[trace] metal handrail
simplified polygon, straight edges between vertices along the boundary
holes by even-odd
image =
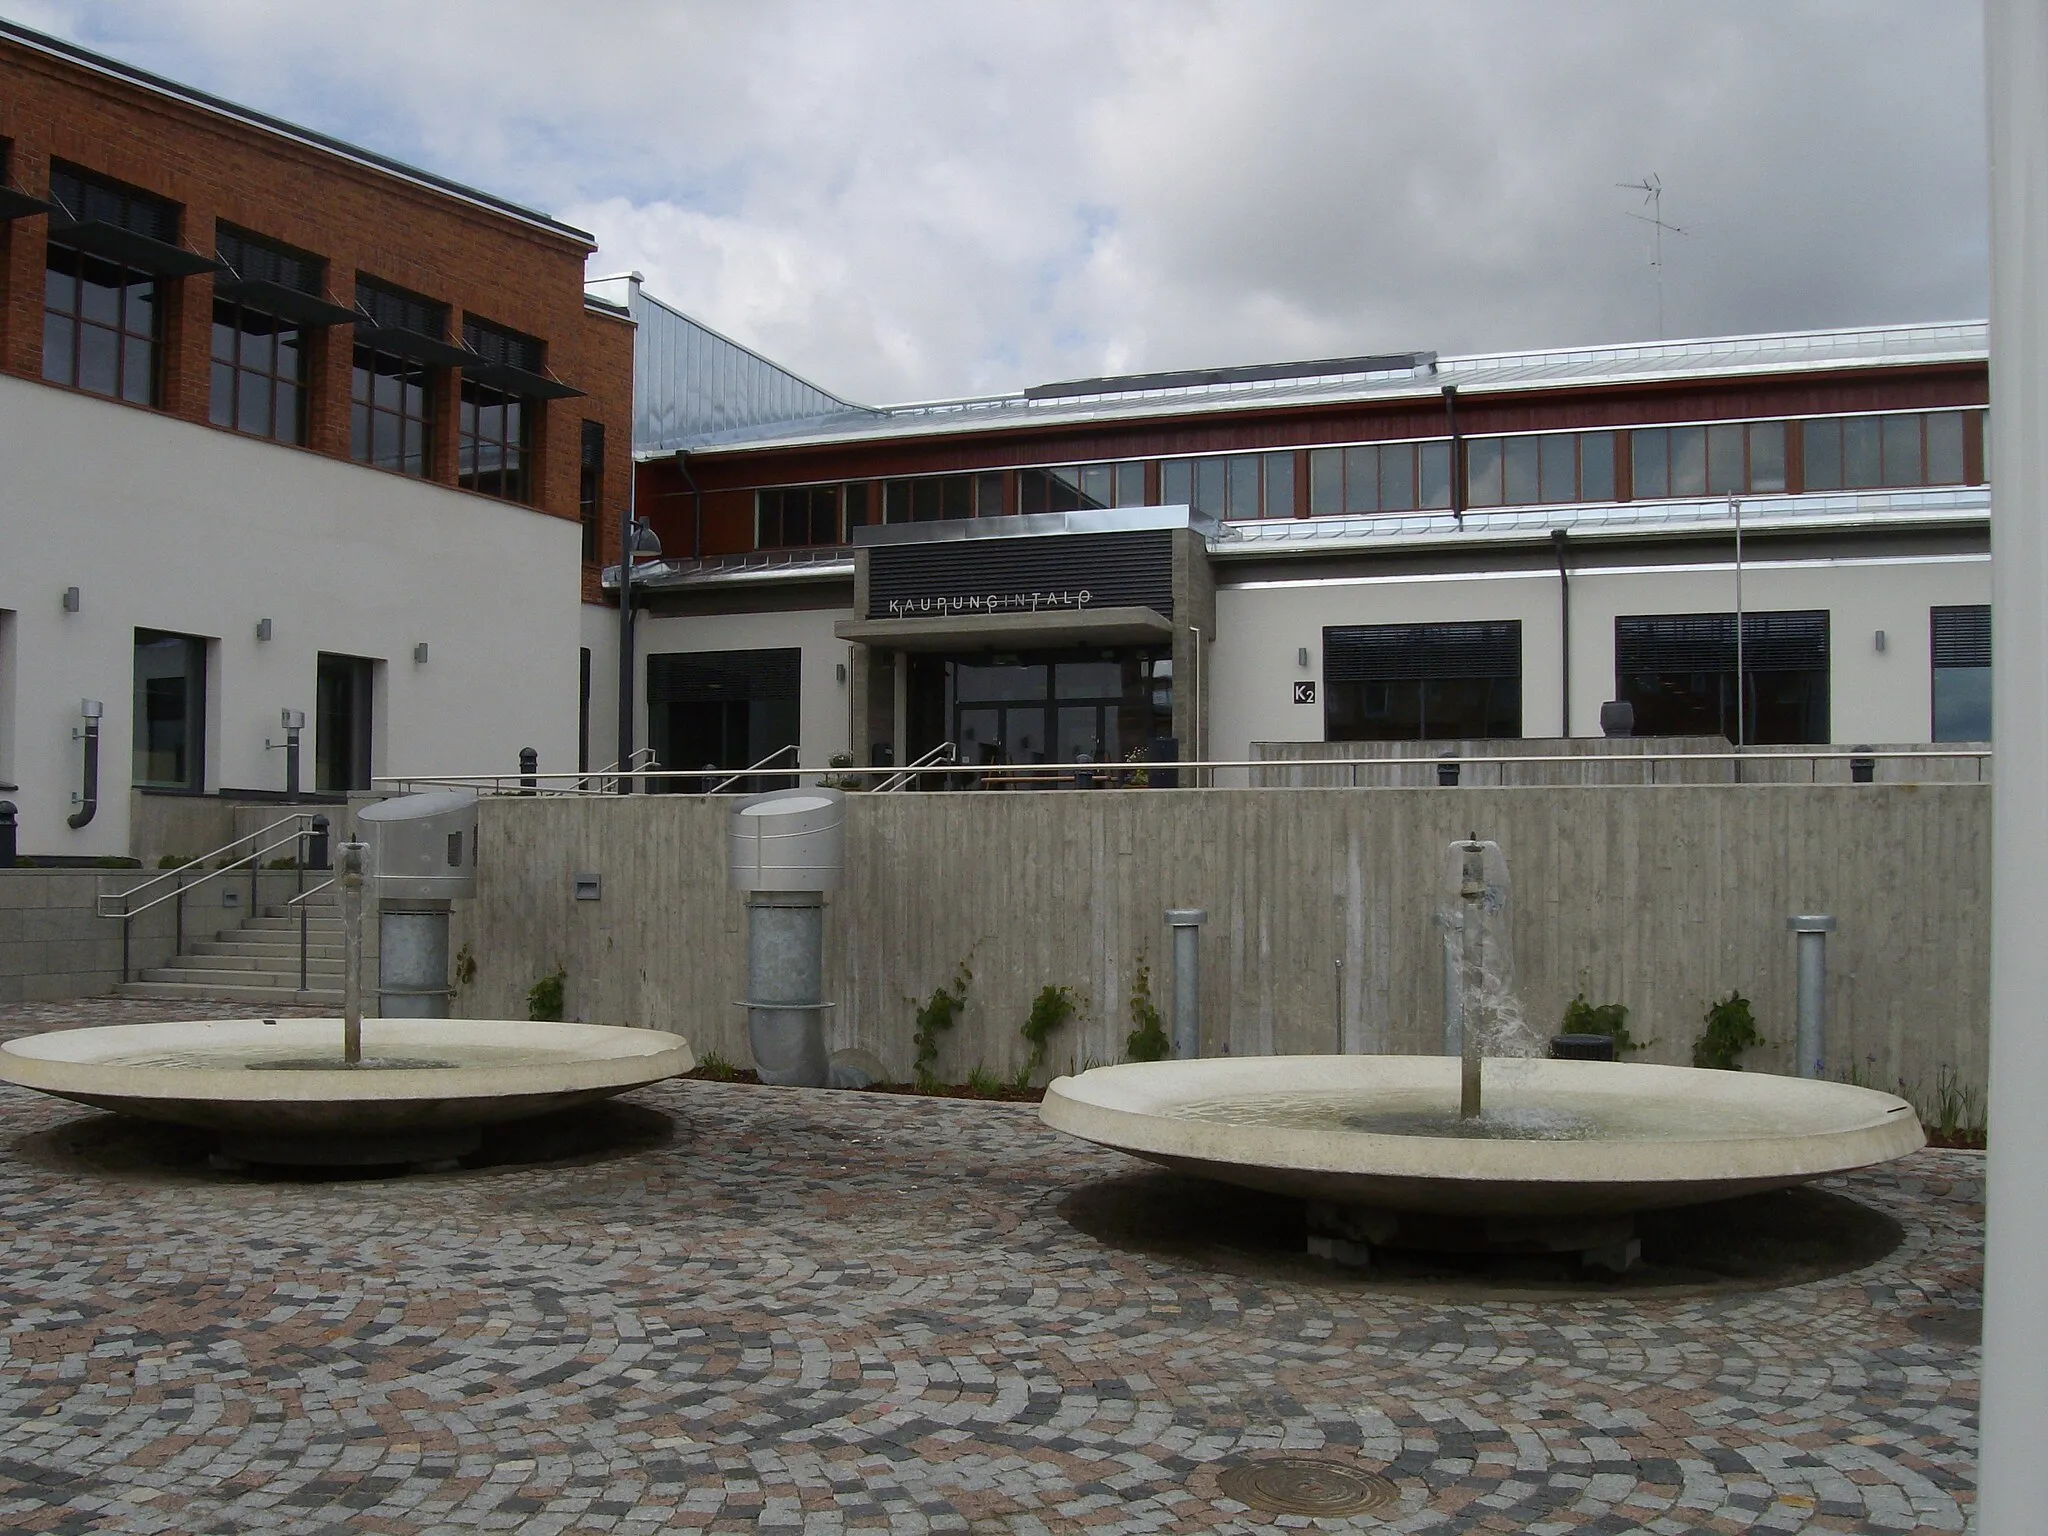
[[[338,877],[330,877],[327,881],[308,890],[303,890],[283,904],[288,908],[298,907],[299,971],[299,990],[302,994],[309,990],[309,939],[308,920],[309,910],[304,904],[311,897],[334,886]]]
[[[759,762],[735,773],[713,786],[706,793],[715,794],[724,791],[728,786],[767,768],[779,758],[799,752],[796,744],[789,744],[777,749]]]
[[[553,793],[588,793],[615,794],[617,781],[622,776],[637,776],[638,771],[656,760],[656,753],[652,745],[635,749],[623,760],[615,760],[601,768],[571,775],[582,781],[577,789],[565,789]],[[588,781],[595,779],[601,782],[609,775],[614,783],[612,789],[590,788]],[[527,777],[562,777],[563,775],[533,775]]]
[[[1961,760],[1992,761],[1992,749],[1922,747],[1788,751],[1753,749],[1744,751],[1605,754],[1478,754],[1474,755],[1173,760],[1076,764],[969,764],[934,760],[951,747],[944,745],[905,768],[833,766],[789,768],[783,774],[815,779],[880,778],[885,785],[908,775],[1004,775],[1026,772],[1050,776],[1080,772],[1101,779],[1124,777],[1142,769],[1154,772],[1203,769],[1288,770],[1306,768],[1432,768],[1440,764],[1479,765],[1553,764],[1604,765],[1721,762],[1753,763],[1854,761]],[[517,793],[519,776],[499,774],[382,776],[378,784],[471,788],[486,792]],[[654,781],[699,781],[730,772],[722,769],[648,770],[639,776]],[[577,779],[578,773],[537,775],[539,778]]]
[[[897,791],[906,783],[911,782],[916,773],[940,764],[954,765],[958,760],[957,746],[952,742],[947,741],[932,749],[911,763],[875,785],[874,792],[880,793]]]

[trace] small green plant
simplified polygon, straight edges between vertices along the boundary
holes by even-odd
[[[1706,1013],[1704,1030],[1693,1042],[1692,1065],[1696,1068],[1740,1070],[1740,1057],[1744,1050],[1766,1043],[1755,1024],[1751,1003],[1737,991],[1732,991],[1727,998],[1712,1003]]]
[[[713,1081],[726,1082],[738,1081],[741,1076],[741,1069],[718,1052],[708,1050],[697,1060],[696,1075]]]
[[[1001,1078],[978,1062],[969,1072],[966,1085],[972,1094],[989,1098],[999,1098],[1008,1084]]]
[[[1606,1035],[1612,1039],[1618,1056],[1643,1050],[1650,1042],[1634,1040],[1627,1027],[1628,1007],[1618,1003],[1595,1005],[1588,1002],[1582,989],[1565,1008],[1561,1028],[1563,1033]]]
[[[1149,788],[1150,774],[1147,755],[1143,748],[1132,748],[1125,754],[1124,761],[1128,764],[1140,765],[1128,770],[1124,777],[1124,782],[1129,788]]]
[[[469,946],[466,942],[458,951],[453,963],[453,976],[458,987],[468,987],[474,984],[477,972],[477,963]]]
[[[1029,1057],[1016,1076],[1015,1087],[1028,1087],[1032,1076],[1044,1066],[1049,1037],[1073,1018],[1077,1004],[1076,993],[1069,987],[1048,985],[1040,990],[1020,1031],[1030,1048]]]
[[[268,861],[263,867],[272,871],[287,870],[292,870],[298,867],[296,859],[289,856],[283,856]]]
[[[819,786],[844,791],[860,790],[866,786],[866,780],[858,774],[834,773],[819,778]],[[831,754],[828,758],[828,767],[837,770],[851,769],[856,765],[853,754],[844,751]]]
[[[925,1003],[918,1005],[913,997],[905,1000],[915,1006],[913,1078],[920,1090],[931,1091],[939,1085],[935,1072],[940,1037],[955,1026],[964,1007],[972,973],[963,959],[958,965],[952,981],[937,987]]]
[[[555,1022],[564,1019],[566,968],[559,965],[554,972],[541,978],[528,990],[527,999],[530,1020]]]
[[[158,859],[157,868],[162,869],[174,869],[179,868],[193,861],[185,856],[174,854],[165,854]]]
[[[1140,962],[1129,998],[1130,1014],[1134,1027],[1125,1041],[1128,1059],[1139,1062],[1161,1061],[1167,1057],[1171,1045],[1161,1016],[1153,1001],[1148,967]]]

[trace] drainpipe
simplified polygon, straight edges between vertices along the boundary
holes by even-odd
[[[1462,441],[1458,425],[1456,406],[1458,387],[1453,384],[1445,384],[1442,389],[1447,413],[1450,442],[1450,490],[1451,506],[1457,526],[1461,529],[1464,512],[1464,485]]]
[[[96,814],[99,796],[99,747],[100,721],[103,711],[103,705],[97,700],[83,700],[80,707],[84,722],[82,731],[75,733],[83,739],[82,785],[79,809],[67,817],[67,825],[74,830],[82,829],[92,822]]]
[[[1560,587],[1561,684],[1562,738],[1572,737],[1570,704],[1571,652],[1571,621],[1569,576],[1567,558],[1568,532],[1563,528],[1552,528],[1551,537],[1556,555]]]
[[[674,457],[674,464],[688,486],[693,499],[693,557],[699,561],[703,558],[702,539],[702,498],[700,489],[689,472],[687,450],[676,450]]]
[[[635,783],[629,772],[634,745],[634,695],[635,669],[631,579],[634,537],[637,520],[637,463],[629,456],[628,500],[620,530],[619,599],[619,624],[618,775],[615,782],[617,794],[630,795]]]

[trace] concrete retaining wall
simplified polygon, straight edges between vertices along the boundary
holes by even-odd
[[[940,1074],[958,1081],[975,1065],[1012,1071],[1026,1055],[1018,1030],[1039,987],[1062,983],[1084,994],[1084,1017],[1053,1041],[1055,1064],[1119,1060],[1130,1025],[1128,997],[1141,964],[1170,1017],[1165,907],[1207,907],[1202,956],[1205,1052],[1435,1051],[1441,1034],[1441,963],[1432,915],[1445,844],[1470,833],[1501,842],[1515,879],[1517,964],[1529,1017],[1548,1029],[1574,994],[1628,1004],[1634,1033],[1655,1043],[1645,1059],[1685,1062],[1709,1000],[1740,988],[1772,1043],[1749,1059],[1758,1070],[1789,1068],[1794,999],[1792,912],[1832,913],[1829,1061],[1869,1081],[1930,1090],[1945,1069],[1981,1086],[1986,1064],[1989,786],[1796,785],[853,795],[848,802],[849,883],[828,905],[826,987],[833,1045],[863,1045],[907,1075],[914,1005],[966,961],[975,974],[965,1018],[941,1050]],[[458,906],[454,940],[477,964],[459,1014],[525,1016],[525,990],[559,964],[567,969],[570,1017],[667,1027],[743,1063],[744,907],[724,886],[725,804],[696,797],[487,799],[482,814],[479,899]],[[573,875],[601,874],[602,900],[572,900]]]
[[[1847,746],[1753,746],[1742,749],[1740,760],[1704,754],[1733,754],[1737,749],[1725,737],[1477,739],[1423,742],[1254,742],[1251,756],[1280,766],[1246,770],[1254,787],[1411,787],[1435,784],[1437,758],[1562,758],[1551,762],[1463,762],[1460,781],[1464,786],[1661,785],[1679,784],[1852,783],[1852,763],[1844,757],[1817,758],[1811,754],[1855,751]],[[1879,783],[1977,783],[1990,781],[1989,742],[1874,746],[1873,772]]]

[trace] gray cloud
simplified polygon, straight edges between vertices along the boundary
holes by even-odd
[[[873,400],[960,393],[1104,371],[1419,347],[1456,351],[1645,338],[1657,327],[1649,232],[1620,182],[1661,175],[1666,219],[1690,231],[1665,243],[1665,331],[1677,335],[1978,315],[1987,299],[1979,8],[1962,0],[1728,0],[1711,7],[1657,0],[1442,0],[1427,8],[1368,0],[1133,0],[1012,5],[657,4],[618,0],[575,8],[521,0],[278,5],[259,0],[0,0],[0,11],[131,62],[542,206],[599,235],[594,271],[638,267],[663,296],[835,390]]]

